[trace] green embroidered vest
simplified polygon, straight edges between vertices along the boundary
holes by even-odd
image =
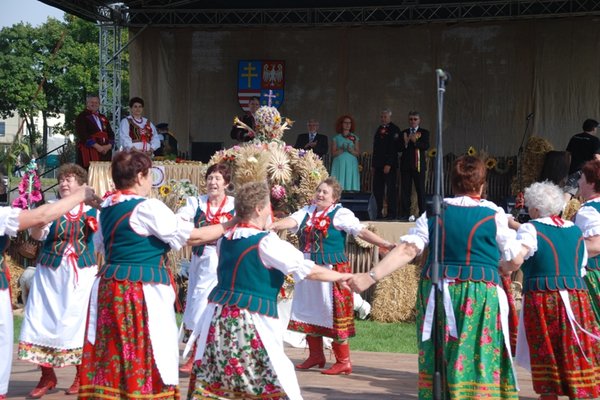
[[[198,207],[195,214],[194,219],[194,226],[197,228],[208,225],[205,212]],[[201,256],[203,254],[206,244],[198,245],[192,247],[192,253],[197,256]],[[231,216],[235,216],[235,210],[231,210],[228,212]]]
[[[4,290],[9,288],[10,284],[8,277],[7,271],[8,267],[6,264],[5,256],[5,252],[10,244],[10,240],[8,235],[2,235],[0,238],[0,290]]]
[[[126,280],[134,282],[171,284],[170,274],[166,264],[167,260],[166,255],[170,248],[168,244],[153,236],[146,237],[137,234],[130,226],[130,217],[135,207],[146,199],[131,199],[103,208],[100,216],[105,250],[105,261],[98,274],[106,279]]]
[[[466,207],[447,205],[444,212],[440,235],[441,240],[440,253],[440,270],[442,278],[455,279],[461,281],[480,281],[500,284],[501,282],[498,271],[500,255],[496,240],[496,233],[495,210],[485,207]],[[427,266],[423,269],[422,276],[427,279],[431,279],[431,263],[434,252],[430,251]],[[429,228],[429,239],[433,238],[434,220],[431,216],[428,220]]]
[[[600,270],[600,254],[596,256],[588,258],[588,262],[586,268],[589,270]],[[582,205],[583,206],[588,206],[593,208],[598,212],[600,213],[600,203],[595,201],[593,202],[587,202]]]
[[[219,263],[217,269],[218,284],[211,292],[208,301],[224,305],[233,305],[257,313],[271,317],[278,318],[277,305],[277,296],[284,281],[284,274],[276,268],[266,268],[259,257],[258,246],[261,239],[268,235],[268,232],[262,232],[253,236],[237,239],[230,239],[222,238],[220,246]]]
[[[333,224],[334,216],[341,207],[336,207],[326,215],[330,221],[325,235],[317,228],[307,229],[307,221],[312,217],[308,212],[299,227],[299,247],[301,251],[309,254],[311,260],[320,265],[346,263],[348,259],[345,252],[346,232],[334,228]]]
[[[584,254],[585,245],[581,230],[576,226],[562,228],[533,221],[537,234],[538,249],[535,254],[526,260],[522,267],[523,275],[523,293],[531,291],[553,291],[565,289],[578,290],[586,290],[587,287],[584,280],[581,276],[581,265]]]
[[[63,258],[65,250],[69,244],[74,248],[74,252],[77,256],[77,268],[84,268],[96,265],[96,258],[94,252],[93,235],[94,233],[86,223],[86,218],[97,218],[97,210],[93,208],[82,214],[80,218],[74,221],[69,220],[66,216],[62,216],[51,224],[49,233],[43,244],[38,257],[37,264],[55,269],[59,267]]]

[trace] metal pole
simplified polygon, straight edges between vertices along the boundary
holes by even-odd
[[[442,291],[442,285],[440,281],[440,252],[441,236],[440,227],[443,216],[443,199],[444,195],[443,184],[444,180],[443,173],[443,144],[442,137],[443,103],[445,90],[445,86],[448,76],[442,69],[436,70],[437,90],[437,105],[438,109],[437,126],[437,152],[435,162],[435,174],[433,204],[433,215],[434,225],[432,243],[432,256],[431,273],[432,287],[434,291],[434,301],[435,309],[433,322],[432,337],[435,353],[434,357],[433,398],[436,400],[443,400],[446,396],[446,381],[444,353],[444,322],[445,320]]]

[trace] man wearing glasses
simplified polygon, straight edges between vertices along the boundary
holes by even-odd
[[[401,211],[400,220],[407,221],[411,213],[411,200],[412,188],[413,182],[416,190],[419,211],[418,216],[425,212],[425,183],[426,161],[426,151],[429,147],[429,131],[420,127],[420,114],[416,111],[410,111],[408,115],[409,128],[402,131],[399,149],[401,156],[400,162],[401,176],[401,190],[400,194],[401,202]]]

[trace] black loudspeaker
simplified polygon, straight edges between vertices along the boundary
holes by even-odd
[[[223,142],[192,142],[191,151],[191,159],[196,161],[200,161],[205,163],[209,161],[212,156],[219,150],[223,149]]]
[[[368,220],[372,221],[376,220],[377,214],[377,207],[375,199],[371,193],[357,192],[342,192],[340,203],[354,213],[356,217],[363,221]]]

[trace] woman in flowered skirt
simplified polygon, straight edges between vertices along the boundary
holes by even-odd
[[[437,220],[424,214],[417,219],[415,227],[409,230],[409,234],[401,237],[401,243],[368,273],[355,275],[351,284],[356,291],[365,290],[380,279],[407,264],[429,245],[429,259],[422,272],[417,299],[417,332],[419,343],[419,373],[418,386],[420,399],[433,399],[434,362],[437,355],[433,331],[442,332],[443,354],[442,368],[445,374],[446,398],[453,399],[518,399],[515,373],[512,366],[508,315],[509,305],[498,270],[500,259],[516,267],[521,264],[526,249],[516,238],[516,233],[508,227],[508,218],[501,208],[481,197],[486,178],[486,167],[481,159],[470,156],[464,156],[457,159],[453,165],[451,182],[455,197],[444,199],[444,213]],[[442,327],[433,326],[434,316],[434,288],[432,284],[432,239],[436,223],[440,228],[440,285],[445,317]]]
[[[342,282],[350,278],[351,274],[343,274],[318,266],[311,260],[305,259],[302,253],[289,243],[281,240],[275,233],[264,231],[271,218],[270,190],[265,183],[256,182],[247,184],[237,191],[235,209],[241,222],[216,245],[219,251],[218,282],[209,297],[209,304],[190,340],[197,339],[196,362],[190,382],[189,397],[195,399],[282,399],[301,400],[301,396],[293,365],[284,353],[283,340],[283,327],[278,319],[277,296],[287,274],[293,274],[296,282],[306,279],[314,279],[333,282]]]
[[[587,256],[582,231],[570,221],[564,221],[558,215],[564,207],[563,193],[556,185],[545,182],[533,184],[525,190],[525,202],[532,220],[519,227],[518,238],[530,249],[521,268],[523,272],[523,308],[517,348],[517,362],[531,371],[534,390],[544,399],[556,399],[560,396],[567,396],[571,399],[591,399],[600,397],[600,331],[592,311],[586,285],[583,277]]]
[[[81,373],[80,399],[179,399],[178,381],[178,333],[174,310],[175,293],[166,255],[170,248],[178,249],[187,243],[193,245],[215,240],[225,231],[221,224],[199,229],[193,228],[193,223],[178,219],[168,207],[157,199],[146,199],[152,188],[151,159],[146,153],[132,150],[119,152],[113,159],[111,167],[112,178],[117,190],[103,201],[99,229],[95,237],[97,250],[105,254],[105,260],[92,289]]]

